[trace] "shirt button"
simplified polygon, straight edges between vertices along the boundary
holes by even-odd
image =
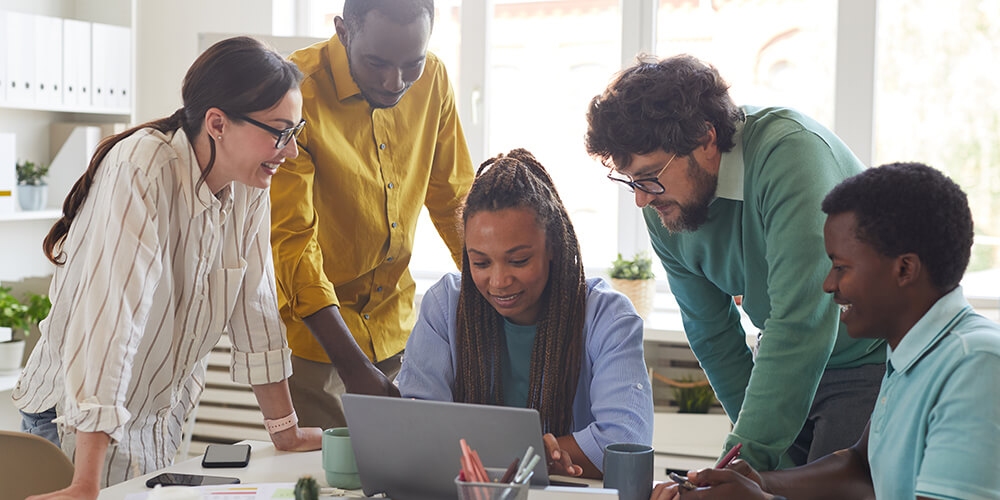
[[[369,314],[364,314],[363,316],[366,320],[370,318]]]
[[[376,292],[381,292],[383,288],[384,287],[379,286],[378,288],[377,286]]]
[[[382,150],[384,150],[386,146],[383,142],[382,144],[379,145],[379,149]]]
[[[392,224],[391,222],[391,226],[392,228],[396,228],[397,227],[397,223],[393,222]]]
[[[392,258],[391,256],[387,258],[387,261],[390,262],[393,260],[393,256]]]
[[[388,184],[388,188],[390,189],[394,188],[394,184],[391,182],[389,183]]]

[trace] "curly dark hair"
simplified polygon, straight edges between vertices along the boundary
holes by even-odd
[[[958,285],[969,263],[974,234],[972,216],[966,195],[958,185],[939,171],[921,163],[892,163],[864,171],[841,182],[823,200],[821,208],[828,215],[854,211],[857,222],[856,237],[887,257],[895,257],[904,253],[916,253],[926,268],[932,284],[944,293]]]
[[[645,154],[659,149],[685,156],[702,144],[710,125],[715,128],[719,151],[728,152],[735,146],[733,139],[737,122],[743,118],[743,112],[733,101],[728,92],[729,86],[714,68],[689,55],[678,55],[658,61],[641,55],[637,64],[621,72],[605,91],[591,100],[587,114],[588,128],[585,139],[587,151],[590,155],[599,157],[607,167],[611,160],[617,168],[627,168],[631,154]]]

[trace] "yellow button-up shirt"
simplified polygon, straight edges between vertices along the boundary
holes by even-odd
[[[331,39],[297,51],[290,58],[302,71],[303,116],[308,122],[299,139],[300,155],[287,161],[272,179],[272,242],[281,315],[288,330],[288,343],[295,355],[312,361],[329,362],[329,358],[301,319],[329,305],[338,305],[345,322],[361,349],[373,361],[383,360],[402,351],[415,320],[413,304],[415,285],[408,269],[420,207],[424,205],[457,264],[461,262],[462,243],[458,229],[457,211],[475,176],[455,105],[455,100],[443,62],[428,52],[424,72],[394,108],[371,109],[350,75],[345,48],[336,36]]]

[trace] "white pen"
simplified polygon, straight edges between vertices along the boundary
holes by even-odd
[[[515,478],[514,483],[520,483],[527,479],[531,474],[535,466],[541,458],[539,455],[534,455],[528,463],[522,470]]]

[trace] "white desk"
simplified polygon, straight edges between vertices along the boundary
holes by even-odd
[[[150,491],[145,485],[146,480],[163,472],[172,472],[193,474],[238,477],[244,483],[267,483],[272,482],[293,483],[300,477],[307,474],[312,475],[323,487],[328,486],[321,464],[321,452],[285,452],[276,450],[270,442],[252,441],[243,441],[251,445],[251,458],[248,466],[244,468],[229,468],[207,469],[201,466],[199,456],[158,471],[112,486],[101,491],[98,500],[122,500],[129,494]],[[617,495],[613,490],[601,490],[601,481],[566,478],[570,480],[590,483],[591,488],[569,488],[549,487],[543,490],[530,490],[529,500],[567,500],[582,497],[595,500],[617,499]],[[354,497],[364,497],[359,491],[354,493]]]

